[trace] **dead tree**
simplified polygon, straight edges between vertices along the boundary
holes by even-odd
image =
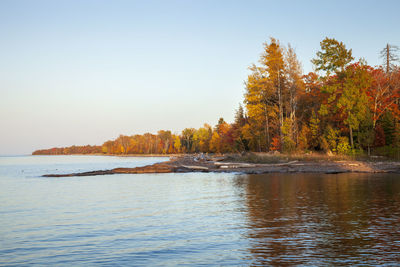
[[[382,59],[383,57],[384,63],[383,61],[383,66],[386,70],[386,71],[387,74],[392,73],[391,72],[395,66],[394,63],[397,61],[399,61],[399,58],[397,54],[395,54],[399,51],[399,47],[394,45],[387,44],[384,49],[380,52],[381,56]]]

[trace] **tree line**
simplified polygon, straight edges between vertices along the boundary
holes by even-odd
[[[34,154],[89,154],[93,153],[114,154],[163,154],[186,153],[227,153],[249,151],[263,152],[276,151],[288,153],[314,151],[322,151],[332,154],[380,154],[400,157],[400,68],[396,65],[398,58],[396,54],[397,47],[388,44],[381,52],[384,61],[382,66],[370,67],[364,59],[354,60],[351,49],[347,49],[343,43],[331,38],[325,38],[320,44],[320,50],[311,61],[315,71],[303,75],[301,66],[294,49],[289,45],[285,46],[272,37],[264,46],[259,62],[250,66],[250,72],[245,83],[244,102],[236,110],[234,122],[228,124],[222,117],[214,127],[206,124],[198,129],[186,128],[179,134],[174,134],[169,131],[161,130],[156,134],[149,133],[129,136],[121,135],[116,139],[105,142],[102,146],[90,146],[59,148],[35,151]]]

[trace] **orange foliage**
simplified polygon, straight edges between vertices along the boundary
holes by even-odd
[[[270,148],[271,151],[279,151],[281,149],[281,145],[280,138],[278,137],[273,137],[272,140]]]

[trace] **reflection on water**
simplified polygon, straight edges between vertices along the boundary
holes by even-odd
[[[254,264],[329,264],[345,264],[365,263],[372,264],[395,263],[400,261],[400,184],[398,175],[343,174],[339,175],[294,174],[288,175],[281,174],[277,175],[251,175],[239,177],[236,182],[236,186],[246,188],[246,194],[245,201],[247,206],[248,226],[247,238],[251,240],[249,250],[253,256]]]
[[[0,157],[0,265],[18,266],[23,265],[108,265],[160,266],[193,265],[241,266],[256,265],[377,265],[381,264],[396,265],[400,262],[400,175],[347,174],[335,175],[293,174],[244,175],[231,173],[127,174],[106,176],[54,178],[39,177],[44,173],[61,173],[113,168],[120,166],[131,167],[149,164],[166,159],[154,158],[129,158],[78,156],[42,157]]]

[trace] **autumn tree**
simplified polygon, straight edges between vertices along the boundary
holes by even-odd
[[[196,130],[193,128],[186,128],[182,131],[181,135],[182,139],[182,147],[184,148],[184,152],[187,153],[193,152],[192,151],[193,141],[193,137]]]
[[[177,134],[174,138],[174,143],[173,147],[174,147],[176,153],[180,153],[181,151],[181,140],[179,136]]]
[[[172,145],[173,139],[172,141],[172,136],[171,131],[160,130],[159,132],[158,130],[158,135],[160,142],[161,149],[157,152],[165,154],[168,153],[170,145]]]
[[[321,51],[316,52],[317,57],[311,61],[315,67],[315,71],[322,71],[326,73],[326,77],[333,73],[343,72],[346,66],[354,59],[352,55],[352,49],[348,50],[342,42],[340,42],[333,38],[326,37],[323,41],[320,42]]]
[[[258,150],[259,151],[268,149],[271,138],[273,125],[277,125],[277,112],[278,110],[276,104],[277,100],[275,92],[272,84],[267,77],[267,75],[265,67],[258,67],[254,65],[249,68],[252,72],[248,77],[246,83],[246,90],[244,103],[246,107],[248,118],[248,123],[242,130],[243,135],[249,142],[250,147],[254,150]]]
[[[217,125],[216,124],[214,132],[218,133],[219,139],[219,144],[217,145],[219,148],[220,152],[225,153],[234,151],[233,150],[233,133],[232,126],[226,122],[225,122],[223,118],[220,118]]]
[[[285,69],[284,50],[276,39],[271,38],[269,43],[264,43],[264,51],[260,58],[261,67],[254,65],[249,69],[253,72],[248,77],[246,84],[246,88],[245,101],[249,123],[249,126],[244,128],[244,133],[247,137],[252,139],[249,144],[257,147],[261,152],[261,148],[268,150],[273,136],[277,133],[282,140],[282,129],[284,114]]]
[[[303,89],[304,85],[302,78],[302,72],[301,65],[293,48],[289,44],[285,54],[285,58],[286,72],[285,70],[286,78],[286,83],[288,95],[287,97],[288,99],[287,112],[289,113],[287,121],[286,119],[286,127],[289,132],[286,135],[286,140],[291,140],[290,143],[297,143],[298,127],[296,114],[298,106],[298,96]],[[288,129],[287,125],[291,124]]]
[[[289,142],[291,146],[297,143],[298,127],[296,115],[298,105],[299,91],[304,87],[302,77],[301,65],[297,58],[295,51],[289,44],[286,50],[276,39],[271,38],[269,43],[264,43],[264,50],[260,60],[261,66],[252,65],[250,69],[252,72],[248,77],[246,84],[245,102],[247,111],[247,124],[242,127],[243,137],[249,140],[248,144],[250,148],[261,150],[268,150],[272,147],[276,149],[285,142]],[[270,146],[273,141],[274,145]]]
[[[105,154],[112,154],[113,141],[109,140],[110,141],[106,141],[104,144],[103,142],[102,148],[102,152]]]
[[[372,113],[373,127],[375,128],[378,120],[387,112],[391,112],[395,114],[399,114],[399,107],[397,104],[397,102],[400,97],[400,71],[394,72],[390,80],[388,76],[381,68],[372,70],[372,84],[367,93],[370,100],[369,103],[370,109]]]
[[[212,137],[210,141],[210,151],[214,153],[221,153],[222,148],[221,147],[221,140],[220,136],[217,131],[214,131],[212,135]]]
[[[284,59],[283,50],[281,46],[277,40],[271,37],[270,43],[265,43],[265,52],[262,56],[262,63],[265,65],[268,76],[267,77],[269,82],[273,87],[278,99],[279,119],[279,133],[281,141],[283,137],[282,129],[284,117],[284,109],[283,105],[284,101],[283,99],[285,78],[285,63]]]
[[[322,71],[326,74],[322,78],[324,82],[323,86],[321,86],[321,90],[326,97],[324,103],[321,103],[319,113],[323,117],[331,116],[331,118],[336,115],[336,118],[329,121],[343,121],[345,115],[347,117],[347,124],[349,128],[350,141],[353,148],[353,128],[352,117],[348,108],[344,113],[341,108],[346,106],[352,101],[346,101],[346,97],[352,95],[349,90],[344,88],[346,83],[345,70],[349,63],[354,59],[352,55],[352,49],[348,50],[343,43],[331,38],[325,38],[320,44],[322,50],[317,52],[317,57],[311,61],[314,65],[316,71]],[[345,97],[339,100],[345,90],[348,92]],[[349,82],[348,86],[352,86]]]
[[[299,148],[302,149],[314,149],[318,147],[320,142],[321,134],[321,123],[320,116],[318,112],[320,110],[320,106],[324,98],[322,93],[321,88],[323,84],[315,72],[311,72],[302,77],[303,81],[303,87],[298,92],[298,109],[299,111],[297,116],[298,122],[300,128],[299,141]]]
[[[338,111],[343,114],[345,126],[346,124],[349,128],[350,136],[350,142],[351,148],[354,148],[353,139],[353,130],[359,130],[359,126],[366,118],[368,110],[368,104],[367,91],[370,86],[372,81],[369,69],[369,67],[361,63],[357,63],[347,67],[345,71],[345,77],[343,86],[343,90],[338,100],[337,105]]]
[[[235,119],[233,124],[232,125],[233,136],[234,142],[234,149],[239,152],[243,151],[248,150],[248,140],[244,137],[243,132],[243,128],[246,124],[246,119],[244,111],[243,106],[239,104],[239,106],[235,113]]]
[[[212,137],[212,129],[210,125],[204,123],[203,127],[202,127],[195,131],[195,132],[193,136],[194,148],[195,152],[208,152],[210,148],[210,141]]]

